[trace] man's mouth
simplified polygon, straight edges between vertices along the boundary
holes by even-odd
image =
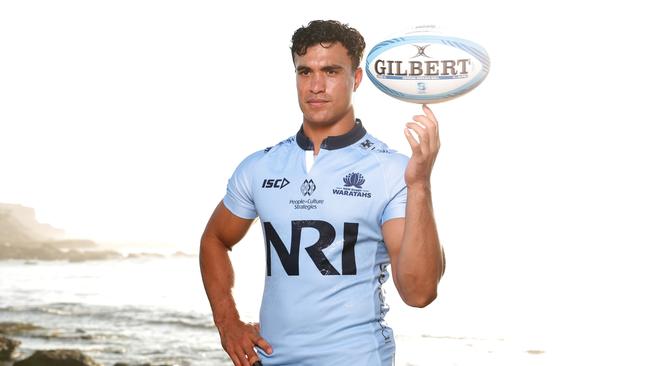
[[[308,99],[307,102],[309,105],[317,107],[322,106],[329,102],[328,100],[324,99]]]

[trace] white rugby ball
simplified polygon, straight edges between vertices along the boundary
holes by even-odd
[[[414,103],[425,104],[442,102],[462,95],[477,87],[487,76],[490,66],[489,56],[484,48],[469,40],[443,34],[434,26],[421,26],[379,43],[371,49],[366,60],[366,73],[373,84],[383,92],[400,100]]]

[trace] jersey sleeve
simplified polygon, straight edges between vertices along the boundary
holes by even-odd
[[[387,187],[388,201],[382,213],[381,222],[382,226],[387,221],[394,218],[405,217],[406,204],[407,198],[407,191],[406,184],[404,180],[404,174],[408,161],[408,157],[400,154],[395,154],[395,156],[385,167],[385,171],[384,171]]]
[[[253,219],[257,217],[257,212],[255,207],[253,191],[253,176],[255,163],[257,162],[259,155],[255,153],[243,160],[235,170],[231,177],[228,181],[226,194],[223,199],[224,204],[227,209],[237,216],[246,219]]]

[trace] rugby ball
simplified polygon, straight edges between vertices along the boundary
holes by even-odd
[[[402,101],[423,104],[443,102],[462,95],[476,88],[487,76],[490,66],[489,56],[484,48],[469,40],[444,34],[435,26],[420,26],[381,42],[373,47],[366,58],[366,73],[374,85],[383,92]]]

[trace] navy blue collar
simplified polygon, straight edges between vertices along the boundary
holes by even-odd
[[[362,124],[360,119],[355,119],[355,126],[348,132],[342,135],[334,136],[329,136],[322,141],[320,148],[328,150],[333,150],[343,148],[352,145],[361,139],[366,133],[366,131]],[[303,127],[302,125],[296,136],[297,144],[304,150],[315,150],[312,141],[305,135]]]

